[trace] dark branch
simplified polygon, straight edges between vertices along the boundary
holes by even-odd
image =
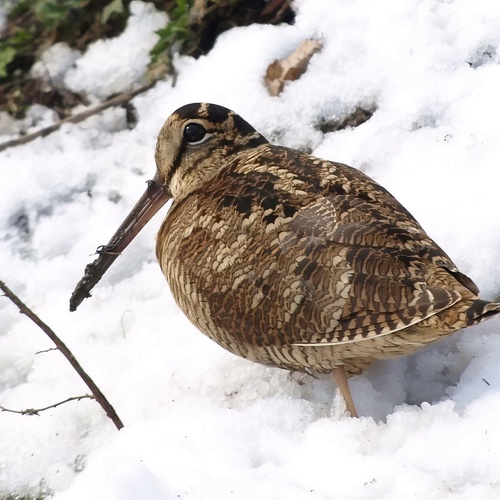
[[[48,406],[41,408],[23,409],[25,410],[14,410],[10,409],[0,406],[0,411],[32,416],[35,415],[39,416],[39,413],[59,406],[72,401],[79,401],[83,399],[96,399],[94,395],[86,395],[70,397],[64,400]]]
[[[9,148],[25,144],[34,140],[40,137],[46,137],[59,129],[63,125],[67,123],[71,123],[75,124],[80,122],[111,107],[121,105],[129,101],[137,95],[150,89],[157,82],[155,81],[131,91],[123,93],[95,107],[75,115],[62,120],[50,126],[44,128],[32,133],[0,144],[0,152]]]
[[[59,350],[66,358],[90,390],[92,394],[115,425],[119,431],[124,425],[112,406],[98,387],[87,373],[83,369],[70,350],[48,325],[46,324],[30,309],[8,288],[4,282],[0,280],[0,288],[7,297],[19,308],[20,312],[24,314],[36,324],[54,343]]]

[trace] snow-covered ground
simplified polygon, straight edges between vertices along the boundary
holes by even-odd
[[[31,493],[54,494],[55,500],[276,499],[500,499],[500,320],[495,319],[427,348],[413,356],[376,364],[350,383],[362,419],[346,418],[329,376],[316,379],[256,365],[225,352],[193,328],[175,306],[154,256],[154,237],[165,211],[154,219],[75,314],[68,311],[68,299],[94,249],[108,239],[144,189],[145,181],[154,175],[154,140],[163,122],[174,109],[189,102],[210,101],[234,109],[271,140],[358,167],[389,189],[413,214],[467,275],[474,279],[486,299],[500,295],[500,2],[496,0],[398,0],[375,3],[369,0],[298,0],[296,25],[245,27],[225,32],[207,57],[177,59],[179,75],[175,88],[166,80],[134,100],[140,121],[134,130],[127,129],[124,109],[117,108],[22,147],[8,149],[0,154],[1,278],[61,336],[107,396],[126,425],[119,433],[94,401],[73,402],[32,417],[0,412],[0,498]],[[15,409],[42,407],[88,391],[58,351],[36,353],[51,347],[50,341],[5,298],[0,301],[0,406]],[[62,83],[76,90],[86,89],[96,100],[139,83],[154,36],[166,16],[137,1],[127,31],[115,40],[97,42],[83,55],[59,47],[46,56],[46,65]],[[287,55],[308,36],[325,43],[302,78],[288,85],[280,97],[269,97],[262,81],[268,64]],[[316,126],[323,119],[339,119],[360,105],[378,107],[372,118],[360,127],[323,135]],[[35,108],[30,119],[44,126],[54,119],[50,112]]]

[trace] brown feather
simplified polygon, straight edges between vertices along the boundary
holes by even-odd
[[[157,255],[178,305],[201,331],[230,351],[252,360],[289,369],[328,372],[343,364],[349,373],[357,373],[374,360],[413,352],[420,347],[499,312],[500,305],[478,299],[476,285],[458,270],[449,257],[428,236],[407,210],[383,188],[363,173],[348,166],[316,158],[285,147],[271,145],[247,123],[232,112],[216,106],[203,104],[181,108],[166,122],[158,139],[157,155],[158,173],[174,196],[174,202],[159,232],[157,243]],[[212,135],[201,144],[187,145],[182,136],[185,125],[194,121],[202,126]]]

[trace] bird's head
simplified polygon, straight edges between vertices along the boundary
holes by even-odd
[[[70,300],[70,310],[75,310],[83,299],[90,296],[90,292],[114,261],[147,223],[170,198],[179,201],[208,183],[237,157],[239,153],[269,142],[249,124],[233,111],[218,105],[203,103],[192,103],[184,106],[175,111],[167,120],[161,129],[158,137],[155,158],[158,172],[148,184],[148,188],[115,233],[108,244],[98,248],[99,257],[86,267],[84,276],[77,285]]]
[[[155,156],[157,168],[157,182],[163,185],[176,201],[181,199],[210,181],[234,159],[239,152],[268,142],[265,138],[237,114],[226,108],[214,104],[200,103],[192,103],[184,106],[175,111],[166,121],[160,131],[157,142]]]

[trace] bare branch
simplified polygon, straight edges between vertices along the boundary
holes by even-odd
[[[42,354],[40,353],[45,353],[53,351],[57,351],[58,349],[57,347],[54,347],[50,348],[43,350],[35,352],[35,355]]]
[[[9,289],[4,282],[0,280],[0,288],[9,299],[19,308],[20,312],[24,314],[30,319],[53,341],[56,346],[66,358],[88,387],[98,403],[99,403],[108,416],[119,430],[124,427],[124,425],[112,406],[98,387],[87,373],[83,369],[70,350],[48,325],[43,322],[39,317],[20,300],[18,296]]]
[[[63,125],[67,123],[71,123],[75,124],[80,122],[111,107],[121,105],[129,101],[137,95],[146,91],[153,87],[157,80],[155,80],[132,91],[123,93],[95,107],[62,120],[50,126],[44,128],[32,133],[0,144],[0,152],[9,148],[25,144],[34,140],[40,137],[46,137],[59,129]]]
[[[86,395],[70,397],[64,400],[48,406],[41,408],[34,409],[36,408],[21,410],[14,410],[10,409],[0,406],[0,411],[32,416],[35,415],[39,416],[39,413],[59,406],[72,401],[79,401],[83,399],[96,399],[94,395]]]

